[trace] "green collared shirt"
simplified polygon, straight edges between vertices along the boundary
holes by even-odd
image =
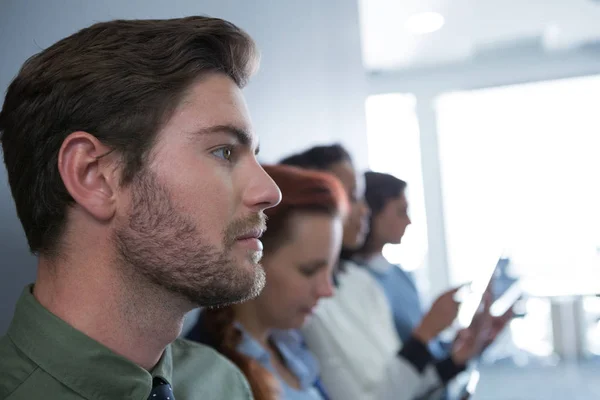
[[[6,336],[0,338],[0,400],[15,400],[60,399],[119,400],[124,399],[147,400],[152,388],[152,377],[161,377],[172,385],[176,400],[214,400],[253,399],[247,382],[239,370],[219,354],[205,346],[179,339],[166,348],[157,366],[150,373],[119,355],[72,327],[44,308],[32,295],[32,286],[27,286],[17,304],[13,320]]]

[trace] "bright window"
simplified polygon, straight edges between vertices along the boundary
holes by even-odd
[[[407,182],[408,186],[406,195],[409,203],[409,213],[412,221],[400,245],[389,245],[384,248],[384,254],[390,262],[401,264],[406,270],[415,270],[423,266],[424,261],[427,250],[427,231],[424,199],[423,194],[423,180],[421,170],[421,156],[419,128],[415,108],[416,103],[413,94],[385,94],[370,96],[366,102],[366,113],[368,140],[368,156],[370,167],[373,171],[391,174]]]
[[[565,294],[593,292],[600,286],[600,266],[598,254],[600,243],[600,131],[600,77],[581,78],[446,94],[440,97],[436,104],[446,232],[451,279],[455,282],[468,281],[480,264],[489,261],[503,247],[512,260],[516,274],[529,278],[534,290]]]

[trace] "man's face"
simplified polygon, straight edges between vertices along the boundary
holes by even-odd
[[[231,79],[221,74],[212,74],[195,83],[172,117],[159,133],[145,168],[126,189],[127,195],[117,219],[115,237],[120,263],[128,272],[146,279],[201,306],[216,306],[242,301],[257,295],[264,285],[264,272],[259,263],[262,253],[262,245],[258,239],[265,227],[264,210],[279,203],[281,195],[278,188],[256,160],[257,140],[252,130],[245,101],[240,90]]]

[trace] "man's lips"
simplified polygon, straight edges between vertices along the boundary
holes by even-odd
[[[247,231],[236,238],[236,242],[252,251],[256,251],[263,252],[263,245],[260,238],[264,232],[264,230],[260,228],[255,228]]]
[[[236,238],[238,240],[259,239],[263,235],[264,231],[263,229],[259,228],[254,228],[244,233]]]

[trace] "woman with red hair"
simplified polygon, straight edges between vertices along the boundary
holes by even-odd
[[[333,295],[332,270],[337,261],[341,246],[343,231],[343,220],[347,210],[347,200],[341,183],[332,175],[285,166],[265,166],[266,171],[281,189],[282,201],[278,206],[265,211],[268,217],[268,229],[262,237],[265,249],[262,264],[266,273],[266,286],[259,296],[247,302],[223,308],[205,310],[187,338],[208,344],[227,357],[239,367],[249,381],[255,400],[287,399],[292,400],[321,400],[327,398],[318,384],[319,371],[316,360],[303,344],[300,336],[295,330],[301,327],[310,315],[320,299]]]

